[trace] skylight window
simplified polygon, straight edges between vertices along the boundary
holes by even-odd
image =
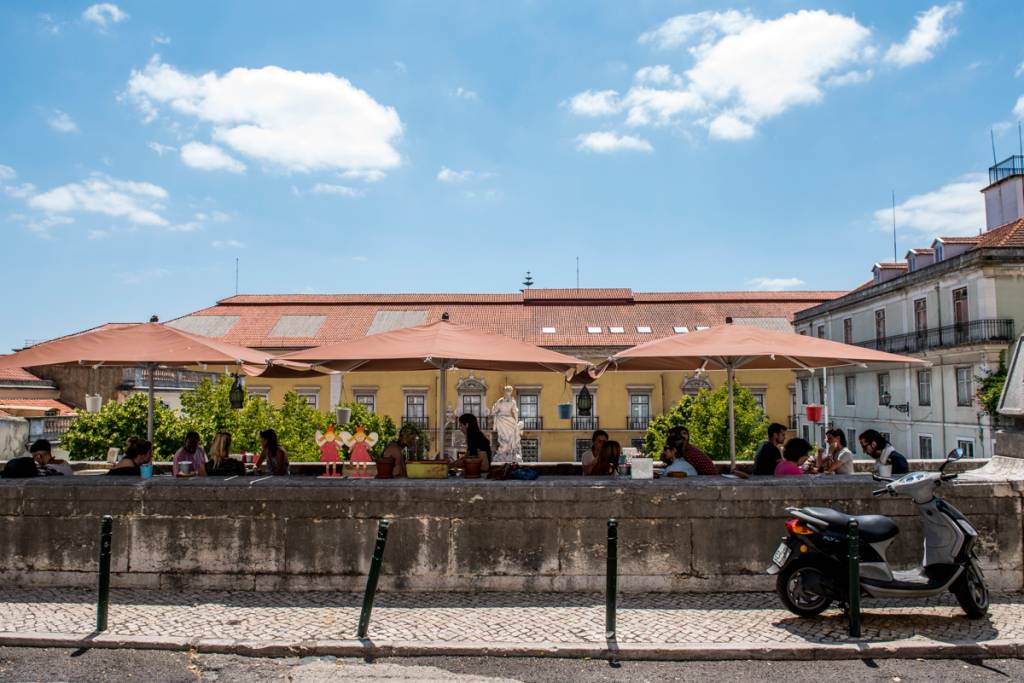
[[[652,332],[652,328],[649,326],[637,326],[636,329],[638,333],[642,333],[646,334]]]
[[[609,327],[609,329],[610,333],[615,334],[623,334],[624,332],[624,328],[620,326],[611,326],[613,327]]]
[[[602,333],[602,327],[598,326],[588,326],[587,328],[587,332],[591,334],[598,334]]]
[[[689,332],[688,327],[686,326],[676,326],[673,328],[675,333],[680,334],[685,334]]]
[[[547,334],[555,334],[556,332],[556,328],[554,327],[543,327],[542,329],[542,333]]]
[[[702,326],[698,325],[696,328],[697,331],[709,330],[709,326]]]

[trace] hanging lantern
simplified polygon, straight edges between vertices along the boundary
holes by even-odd
[[[232,409],[238,410],[243,409],[245,400],[245,390],[240,378],[238,375],[234,375],[234,380],[229,392],[229,398]]]
[[[578,393],[576,403],[577,411],[577,415],[583,417],[590,417],[593,406],[593,397],[585,386],[583,386]]]

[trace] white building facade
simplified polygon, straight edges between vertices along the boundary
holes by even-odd
[[[869,428],[885,434],[896,449],[910,458],[939,458],[953,448],[961,447],[972,457],[991,457],[994,433],[993,418],[985,413],[975,397],[978,380],[999,369],[1001,357],[1008,361],[1015,334],[1024,330],[1024,214],[1024,202],[992,201],[992,197],[1020,191],[1024,168],[1024,158],[1014,157],[990,169],[990,185],[983,190],[989,207],[998,205],[1001,219],[1012,219],[972,237],[937,238],[929,248],[910,250],[906,262],[875,264],[872,281],[844,296],[795,314],[794,325],[797,332],[920,358],[928,365],[853,367],[799,375],[794,396],[797,433],[821,444],[825,424],[808,422],[804,405],[827,404],[828,427],[844,429],[849,445],[860,455],[856,435]],[[1004,164],[1013,169],[1013,173],[1000,172]]]

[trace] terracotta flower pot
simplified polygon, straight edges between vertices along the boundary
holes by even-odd
[[[392,479],[396,461],[393,457],[382,457],[376,461],[376,478],[385,479]]]
[[[481,478],[482,459],[479,457],[465,457],[463,462],[465,467],[464,478]]]

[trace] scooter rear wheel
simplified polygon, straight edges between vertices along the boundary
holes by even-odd
[[[831,581],[827,566],[823,563],[812,560],[798,560],[791,563],[781,570],[777,577],[776,590],[782,602],[789,611],[801,617],[811,617],[819,615],[829,607],[832,601],[832,596],[826,587]]]
[[[969,619],[980,619],[986,615],[989,607],[989,592],[982,576],[980,576],[974,566],[969,564],[951,589],[959,604]]]

